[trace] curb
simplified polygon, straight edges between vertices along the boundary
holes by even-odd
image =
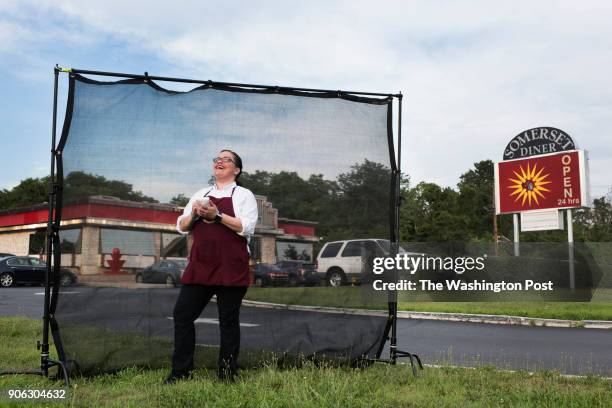
[[[502,315],[471,314],[431,312],[398,311],[398,317],[404,318],[430,320],[467,322],[491,324],[514,325],[544,327],[573,328],[598,329],[612,329],[612,321],[585,320],[583,321],[557,319],[535,318],[518,316]]]
[[[359,309],[337,308],[318,306],[292,305],[248,300],[243,300],[241,304],[255,307],[286,310],[307,311],[324,313],[347,314],[369,316],[375,316],[384,317],[388,316],[388,312],[385,310],[371,310]]]
[[[576,328],[593,329],[612,329],[612,321],[586,320],[582,321],[555,319],[536,318],[504,315],[490,315],[432,312],[398,311],[398,318],[409,319],[447,321],[479,323],[490,324],[513,325],[537,327]],[[335,308],[318,306],[311,306],[291,305],[247,300],[243,300],[243,304],[256,307],[288,310],[322,312],[323,313],[337,313],[370,316],[388,316],[387,311],[379,310],[372,310]]]

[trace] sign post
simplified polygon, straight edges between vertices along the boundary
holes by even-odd
[[[572,214],[572,210],[568,208],[567,213],[568,237],[568,252],[569,268],[569,272],[570,290],[575,288],[574,251],[574,244]]]
[[[514,212],[513,217],[513,226],[514,232],[513,230],[514,251],[514,256],[518,257],[520,254],[519,232],[519,214]]]

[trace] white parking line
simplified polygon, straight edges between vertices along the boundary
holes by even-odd
[[[77,294],[81,292],[75,291],[65,291],[67,292],[62,291],[61,294]],[[36,295],[43,295],[46,293],[42,292],[37,292],[33,294]]]
[[[208,344],[200,343],[196,343],[196,346],[209,347],[213,347],[218,348],[221,346],[218,344]]]
[[[199,318],[195,320],[195,323],[206,324],[213,324],[218,325],[219,323],[218,319],[212,318]],[[260,326],[259,324],[245,323],[241,322],[240,325],[242,327],[256,327]],[[173,317],[167,317],[167,319],[173,320]]]

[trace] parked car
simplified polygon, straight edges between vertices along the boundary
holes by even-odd
[[[17,256],[14,254],[8,253],[4,253],[0,252],[0,260],[8,257]]]
[[[174,260],[166,259],[164,260],[159,260],[148,267],[140,270],[136,273],[135,280],[140,283],[160,283],[172,286],[176,286],[180,283],[182,275],[187,265],[187,259]]]
[[[260,287],[269,286],[289,286],[289,273],[283,270],[276,265],[263,263],[257,263],[252,268],[253,272],[254,286]]]
[[[19,284],[35,284],[39,285],[45,283],[45,272],[47,267],[45,262],[34,257],[20,256],[13,256],[0,259],[0,287],[10,287]],[[77,276],[71,271],[64,268],[60,268],[60,286],[69,286],[77,283]]]
[[[320,284],[320,279],[317,274],[316,265],[307,261],[299,260],[285,260],[279,261],[275,264],[282,270],[287,272],[289,276],[289,286],[314,286]]]
[[[322,247],[317,257],[316,267],[318,276],[325,281],[328,286],[336,287],[353,282],[357,283],[362,280],[364,272],[364,262],[363,257],[376,257],[387,256],[390,252],[390,241],[385,239],[356,239],[354,240],[347,240],[328,242]],[[405,252],[400,246],[399,252]]]

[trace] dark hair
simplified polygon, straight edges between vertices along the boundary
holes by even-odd
[[[228,149],[223,149],[219,152],[227,152],[231,153],[234,157],[234,161],[237,168],[239,168],[240,172],[236,175],[235,180],[239,185],[238,180],[238,179],[242,173],[242,170],[243,166],[242,161],[239,155],[233,151]]]

